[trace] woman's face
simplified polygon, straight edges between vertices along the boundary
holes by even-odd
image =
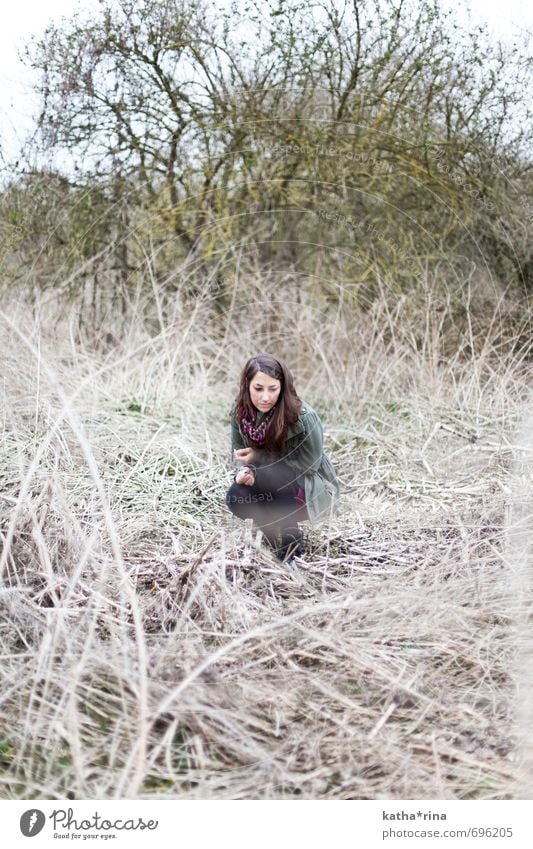
[[[256,408],[262,412],[268,412],[276,403],[279,397],[281,389],[281,381],[270,376],[260,371],[258,371],[249,383],[249,392],[252,403]]]

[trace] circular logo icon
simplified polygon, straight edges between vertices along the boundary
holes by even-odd
[[[44,813],[37,809],[31,809],[23,813],[20,819],[20,829],[23,835],[27,837],[33,837],[40,833],[45,824],[46,818]]]

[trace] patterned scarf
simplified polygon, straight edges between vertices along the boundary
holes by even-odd
[[[243,411],[240,420],[241,431],[254,443],[261,444],[265,442],[267,428],[275,412],[275,407],[273,407],[265,416],[261,423],[256,428],[255,423],[256,422],[247,416],[246,411]]]

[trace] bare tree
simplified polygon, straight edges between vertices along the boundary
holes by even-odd
[[[353,0],[349,3],[281,0],[275,8],[264,2],[249,2],[244,13],[236,5],[223,12],[196,0],[178,3],[167,0],[103,0],[100,14],[87,18],[77,17],[49,29],[28,48],[27,61],[40,72],[40,139],[44,147],[68,151],[85,181],[108,182],[110,202],[123,210],[117,240],[124,244],[120,262],[126,276],[132,266],[127,244],[132,224],[119,196],[145,213],[143,226],[174,247],[161,253],[167,263],[187,255],[204,270],[215,269],[213,280],[225,300],[221,262],[242,244],[266,263],[297,265],[308,273],[324,267],[324,243],[328,245],[328,272],[353,282],[384,277],[402,288],[414,285],[411,260],[437,263],[460,255],[470,262],[480,258],[504,278],[531,287],[531,259],[526,236],[511,244],[509,238],[524,210],[516,203],[531,187],[530,162],[525,154],[531,135],[527,103],[528,69],[519,50],[507,54],[500,45],[491,46],[480,29],[465,34],[435,0],[414,3],[403,0]]]

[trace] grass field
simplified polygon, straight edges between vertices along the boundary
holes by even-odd
[[[533,778],[530,718],[532,698],[531,601],[531,447],[527,348],[502,337],[502,302],[478,329],[468,315],[459,329],[445,306],[416,313],[408,300],[380,299],[365,313],[314,304],[304,291],[250,282],[244,296],[235,296],[224,322],[212,309],[207,295],[191,305],[169,298],[147,319],[139,300],[125,319],[115,316],[97,330],[80,329],[76,312],[61,318],[53,298],[36,310],[6,303],[0,320],[2,419],[0,479],[1,608],[0,793],[3,798],[376,799],[406,798],[477,799],[531,798]],[[273,560],[245,524],[232,519],[223,502],[230,479],[228,414],[245,358],[263,349],[287,359],[299,392],[323,417],[326,447],[343,485],[341,509],[328,525],[308,529],[308,555],[288,566]]]

